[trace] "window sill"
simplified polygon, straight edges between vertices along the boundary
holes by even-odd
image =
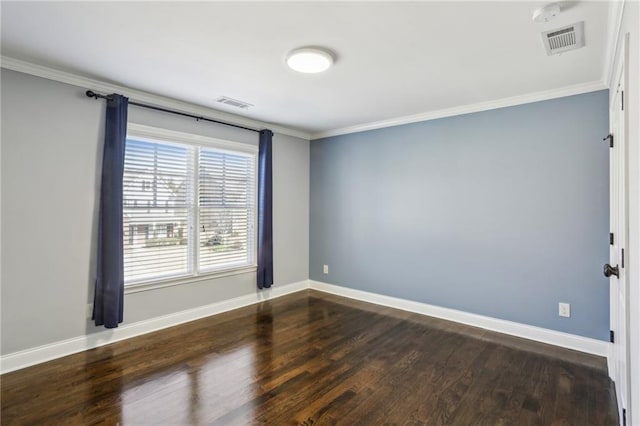
[[[194,276],[181,277],[142,283],[126,285],[124,289],[124,295],[141,292],[174,286],[193,283],[210,280],[213,280],[225,277],[255,272],[258,268],[255,266],[250,266],[203,274]]]

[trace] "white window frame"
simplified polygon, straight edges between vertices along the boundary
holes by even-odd
[[[197,198],[193,200],[192,219],[193,227],[189,230],[188,249],[189,262],[191,262],[192,272],[175,276],[163,277],[137,281],[125,284],[125,294],[219,278],[246,273],[255,272],[257,268],[257,215],[258,167],[258,150],[257,146],[199,135],[181,132],[133,123],[128,123],[126,139],[132,138],[150,142],[165,142],[169,144],[177,144],[190,145],[194,147],[213,148],[219,151],[226,151],[232,153],[243,153],[253,155],[255,171],[253,198],[253,226],[252,247],[246,249],[251,251],[252,265],[217,270],[199,271],[197,261],[199,254],[199,203],[198,199],[199,189],[197,149],[195,151],[192,194]]]

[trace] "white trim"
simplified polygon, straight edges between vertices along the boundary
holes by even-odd
[[[129,284],[125,285],[124,294],[130,294],[168,287],[192,283],[209,280],[214,280],[226,277],[250,273],[254,273],[257,269],[257,265],[249,266],[225,270],[211,273],[203,273],[195,275],[190,275],[173,278],[163,279],[158,279],[151,282],[145,282]]]
[[[608,375],[611,380],[614,384],[614,388],[616,386],[615,381],[613,376],[614,368],[615,368],[613,356],[613,345],[609,345],[609,346],[606,357],[607,359],[607,365]],[[618,393],[616,388],[616,399],[618,404],[620,404]]]
[[[3,68],[100,92],[120,92],[125,94],[132,100],[149,103],[156,105],[196,114],[207,115],[213,118],[227,121],[231,123],[251,127],[268,127],[274,132],[309,140],[395,126],[417,122],[518,105],[557,98],[602,90],[608,87],[602,80],[583,83],[545,91],[445,109],[341,128],[319,132],[313,134],[273,124],[257,121],[205,107],[119,85],[90,78],[44,66],[31,63],[6,56],[0,56],[0,66]],[[619,10],[620,20],[622,16],[622,10]]]
[[[196,115],[201,115],[248,127],[261,128],[266,127],[274,132],[309,140],[311,134],[270,123],[258,121],[206,107],[197,105],[167,97],[146,92],[128,87],[102,81],[59,70],[53,68],[35,64],[6,56],[0,56],[0,64],[2,68],[19,72],[100,92],[119,92],[136,101],[174,109]]]
[[[274,286],[270,289],[199,307],[122,326],[117,328],[77,337],[5,355],[0,358],[0,375],[9,372],[65,356],[155,331],[243,307],[303,290],[309,288],[307,280],[281,286]]]
[[[606,87],[611,88],[613,77],[614,79],[614,65],[619,42],[619,37],[622,26],[623,14],[625,4],[625,0],[623,0],[610,2],[608,12],[607,47],[605,54],[602,80]]]
[[[191,268],[187,271],[166,275],[139,278],[132,280],[125,280],[125,294],[184,284],[205,279],[213,279],[255,271],[257,267],[255,263],[256,254],[254,250],[256,237],[257,207],[257,178],[258,146],[254,145],[215,138],[134,123],[127,123],[127,138],[154,143],[159,142],[178,147],[190,147],[192,151],[193,168],[192,181],[193,188],[186,191],[190,198],[197,197],[199,185],[198,172],[200,153],[199,147],[232,154],[245,156],[251,160],[251,169],[254,173],[254,196],[251,204],[253,213],[253,224],[248,231],[248,239],[247,262],[236,262],[231,265],[227,265],[222,269],[213,267],[205,268],[199,268],[197,259],[200,259],[200,246],[193,241],[198,242],[200,228],[198,208],[191,209],[191,216],[194,226],[187,226],[190,228],[187,254]]]
[[[159,330],[257,303],[307,289],[311,289],[340,296],[447,320],[527,339],[609,358],[610,343],[598,340],[561,332],[422,303],[373,293],[310,280],[280,286],[224,301],[122,326],[118,328],[77,337],[5,355],[0,358],[0,375],[58,358]]]
[[[607,342],[566,333],[504,320],[431,305],[423,303],[373,293],[310,280],[310,288],[316,290],[358,300],[443,319],[519,337],[600,356],[606,357],[608,353],[610,344]]]
[[[586,93],[605,89],[608,87],[600,80],[544,91],[479,103],[460,106],[439,110],[374,122],[315,133],[310,136],[312,140],[328,137],[407,124],[424,121],[501,108],[558,98]]]
[[[153,140],[159,140],[171,143],[176,142],[193,146],[204,146],[234,153],[238,151],[255,155],[258,153],[258,145],[254,145],[243,143],[230,141],[191,133],[180,132],[159,127],[150,126],[134,123],[128,123],[127,128],[127,136],[131,135],[135,137],[146,138]]]

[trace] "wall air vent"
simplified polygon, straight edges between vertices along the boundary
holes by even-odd
[[[216,98],[216,102],[242,109],[247,109],[251,107],[255,105],[249,103],[228,97],[224,96],[222,96],[217,99]]]
[[[542,37],[545,48],[548,56],[549,55],[559,54],[568,51],[578,49],[584,46],[584,22],[580,22],[560,28],[547,31],[542,33]]]

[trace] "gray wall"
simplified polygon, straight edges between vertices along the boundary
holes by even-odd
[[[103,330],[95,327],[86,318],[86,307],[93,297],[98,193],[105,103],[84,97],[84,89],[2,69],[1,75],[2,127],[2,201],[2,222],[1,353],[5,354]],[[309,142],[277,133],[273,139],[274,193],[274,285],[281,285],[308,279]],[[125,323],[131,323],[255,292],[255,276],[251,273],[125,295]],[[199,134],[245,143],[257,144],[257,134],[131,107],[129,117],[132,122]]]
[[[311,141],[310,260],[310,279],[381,294],[388,295],[604,340],[608,339],[609,309],[609,286],[601,271],[608,258],[608,145],[601,140],[608,132],[608,103],[607,90],[554,100]],[[571,303],[571,318],[558,317],[558,301]],[[329,275],[322,274],[322,264],[329,264]]]

